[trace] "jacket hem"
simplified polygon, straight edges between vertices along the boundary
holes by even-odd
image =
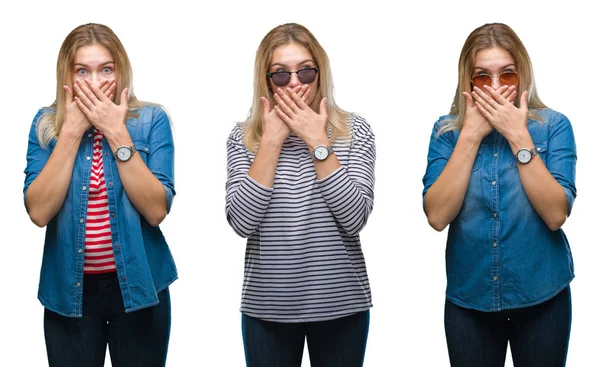
[[[499,309],[486,309],[468,304],[450,295],[446,294],[446,299],[451,302],[457,306],[464,308],[470,309],[483,312],[499,312],[507,310],[511,310],[530,307],[543,303],[551,299],[557,295],[567,287],[574,278],[574,274],[566,283],[562,285],[554,292],[549,295],[542,298],[533,302],[522,304],[517,305],[503,306]]]

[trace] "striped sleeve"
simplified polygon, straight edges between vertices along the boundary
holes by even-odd
[[[256,231],[264,216],[271,198],[273,190],[260,184],[247,175],[251,165],[251,163],[248,152],[242,141],[241,135],[241,127],[237,125],[228,139],[227,144],[227,171],[226,194],[226,214],[228,222],[236,233],[242,237],[246,238]]]
[[[353,136],[350,148],[348,164],[339,168],[328,176],[317,181],[323,196],[336,219],[348,234],[356,236],[366,224],[373,207],[374,193],[374,169],[376,154],[374,134],[366,121],[358,116],[354,116],[352,127]]]

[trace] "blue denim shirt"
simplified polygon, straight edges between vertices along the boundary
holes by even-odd
[[[521,183],[516,160],[506,139],[494,129],[480,144],[472,169],[471,177],[460,212],[450,224],[446,246],[447,298],[457,305],[482,311],[496,311],[526,307],[540,303],[551,298],[567,286],[574,276],[573,261],[568,241],[562,229],[551,231],[529,202]],[[549,109],[535,111],[543,118],[543,123],[529,118],[528,129],[539,156],[533,159],[541,159],[551,174],[564,189],[569,214],[576,196],[575,179],[576,151],[574,136],[570,122],[564,115]],[[438,132],[452,116],[443,116],[434,126],[430,142],[427,168],[423,180],[424,186],[423,197],[442,172],[455,147],[459,134],[456,130],[446,132],[438,136]]]
[[[114,255],[125,311],[129,312],[158,304],[157,293],[164,289],[177,278],[177,272],[171,253],[160,229],[152,226],[141,216],[129,199],[121,183],[115,160],[107,141],[103,139],[102,146]],[[75,161],[71,181],[62,207],[47,225],[38,296],[43,306],[52,311],[68,317],[82,317],[84,247],[88,196],[93,148],[93,128],[84,134]],[[150,170],[164,185],[168,212],[175,194],[174,185],[174,145],[169,119],[162,108],[155,106],[145,106],[135,111],[140,116],[127,119],[126,125],[137,151]],[[30,130],[25,173],[24,198],[30,185],[45,166],[56,144],[55,138],[46,149],[40,147],[36,132],[37,121],[46,110],[42,109],[36,115]]]

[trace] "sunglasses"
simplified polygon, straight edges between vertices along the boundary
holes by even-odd
[[[319,68],[305,68],[300,70],[292,72],[286,71],[279,71],[266,74],[272,80],[275,85],[279,87],[283,87],[289,84],[291,78],[291,74],[295,73],[302,84],[309,84],[315,81]]]
[[[509,86],[517,84],[519,80],[519,77],[517,73],[511,71],[507,71],[502,73],[495,77],[487,74],[480,74],[475,76],[471,79],[471,83],[475,88],[475,86],[481,89],[486,85],[491,86],[494,78],[498,79],[501,85],[507,85]]]

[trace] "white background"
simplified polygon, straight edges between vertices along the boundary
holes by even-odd
[[[177,1],[114,2],[110,1],[83,2],[60,0],[36,4],[23,1],[3,3],[0,17],[1,123],[0,162],[1,218],[0,295],[0,366],[42,366],[47,365],[43,332],[43,310],[36,298],[44,232],[29,221],[22,200],[27,135],[36,109],[54,102],[56,57],[62,41],[73,28],[86,22],[108,24],[121,39],[133,63],[135,91],[140,99],[165,104],[173,119],[176,148],[176,197],[171,213],[161,226],[174,254],[181,278],[172,285],[172,329],[167,366],[244,366],[239,307],[243,272],[245,240],[236,236],[225,221],[224,208],[226,154],[225,141],[235,121],[245,120],[251,103],[254,54],[263,36],[272,28],[287,21],[306,25],[323,45],[331,60],[338,104],[343,108],[360,114],[369,121],[376,135],[377,150],[375,208],[361,236],[374,298],[365,366],[448,366],[443,321],[445,278],[444,252],[446,233],[438,233],[429,227],[421,208],[422,179],[431,129],[438,116],[448,113],[456,86],[458,55],[470,31],[487,22],[505,22],[518,33],[531,55],[540,96],[547,105],[567,115],[573,124],[578,148],[577,182],[578,194],[571,217],[564,226],[574,254],[576,277],[572,284],[573,322],[567,366],[599,366],[600,314],[597,307],[599,242],[596,233],[599,196],[592,175],[598,170],[598,86],[600,82],[597,13],[573,0],[525,5],[510,1],[411,2],[407,5],[370,1],[336,3],[312,1],[290,2],[242,1],[199,3],[195,9]],[[309,366],[306,353],[303,366]]]

